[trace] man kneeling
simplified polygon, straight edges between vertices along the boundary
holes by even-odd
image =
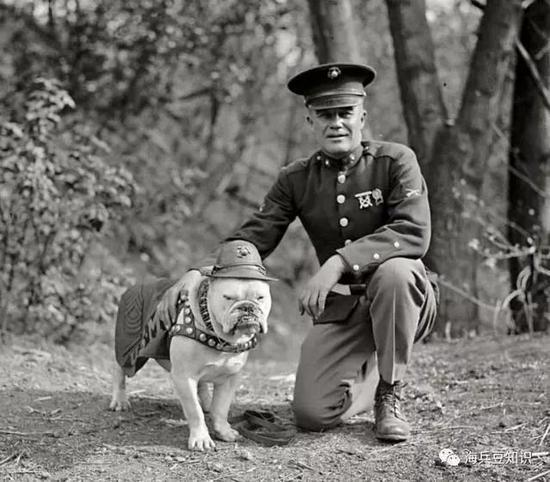
[[[410,436],[410,427],[400,410],[401,390],[414,343],[424,337],[433,327],[436,309],[434,289],[428,278],[422,259],[428,249],[431,229],[427,189],[414,152],[402,144],[361,139],[367,113],[364,106],[365,87],[374,80],[375,72],[371,67],[357,64],[336,63],[320,65],[296,75],[288,83],[289,90],[305,98],[306,120],[320,149],[307,158],[296,161],[284,167],[260,207],[228,240],[243,239],[255,244],[263,260],[276,248],[290,223],[298,216],[314,246],[321,267],[305,286],[299,298],[301,311],[313,317],[314,325],[303,343],[296,381],[293,407],[298,426],[312,430],[330,428],[368,406],[375,390],[376,436],[383,441],[404,441]],[[164,306],[167,311],[193,275],[191,270],[166,294]]]

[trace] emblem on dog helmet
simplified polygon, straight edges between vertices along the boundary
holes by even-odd
[[[327,75],[329,79],[333,80],[337,78],[341,75],[341,70],[337,67],[331,67],[328,71]]]
[[[243,258],[251,254],[251,252],[249,248],[247,246],[243,245],[240,245],[236,247],[238,257]]]

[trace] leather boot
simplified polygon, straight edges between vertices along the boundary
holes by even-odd
[[[401,391],[403,386],[402,382],[397,381],[393,384],[388,384],[381,377],[375,395],[375,408],[374,406],[375,419],[376,437],[380,440],[394,442],[399,442],[407,440],[410,435],[410,426],[400,411]]]

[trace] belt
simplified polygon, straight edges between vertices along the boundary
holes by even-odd
[[[367,285],[365,283],[357,284],[346,284],[336,283],[331,290],[331,291],[338,294],[347,296],[352,295],[364,295]]]

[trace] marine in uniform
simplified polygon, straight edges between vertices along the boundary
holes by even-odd
[[[255,244],[263,260],[276,248],[289,225],[296,217],[300,219],[314,247],[321,267],[306,285],[299,297],[301,309],[313,317],[313,325],[302,345],[294,393],[293,408],[297,425],[308,430],[321,430],[335,426],[360,409],[367,374],[375,362],[380,376],[375,392],[375,413],[376,435],[381,440],[396,442],[406,440],[410,435],[410,427],[400,409],[402,387],[414,343],[426,336],[433,327],[436,311],[435,293],[422,260],[429,246],[431,227],[427,189],[414,152],[406,146],[397,143],[363,140],[365,87],[375,79],[375,71],[367,65],[335,63],[316,66],[293,77],[288,83],[289,91],[304,97],[307,119],[320,148],[307,159],[298,160],[284,167],[259,208],[228,240],[243,239]]]

